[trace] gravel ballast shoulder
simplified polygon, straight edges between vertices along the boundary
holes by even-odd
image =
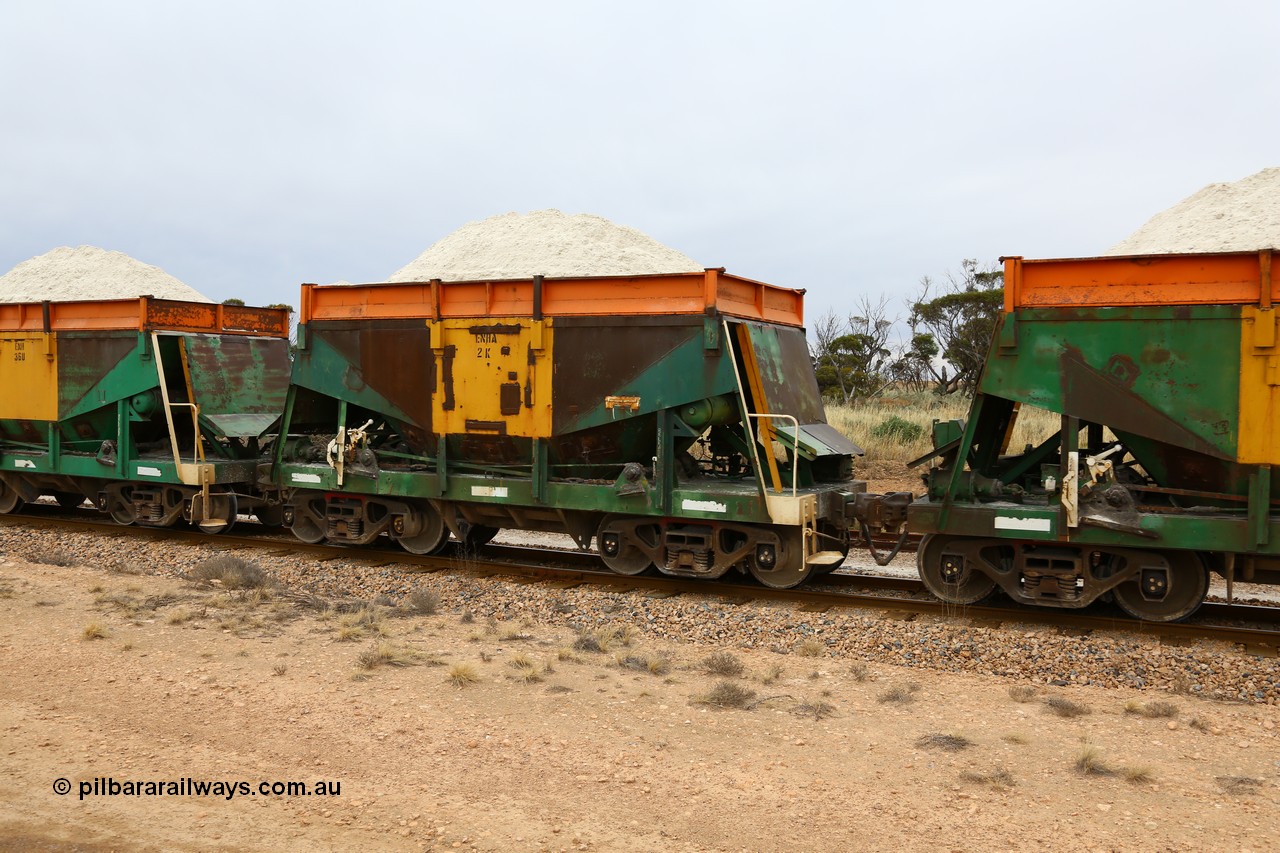
[[[280,545],[265,544],[262,549],[238,549],[229,553],[257,563],[287,588],[335,600],[389,597],[395,602],[423,586],[439,596],[441,611],[583,629],[626,624],[652,638],[722,647],[770,650],[783,654],[812,652],[816,640],[822,657],[875,663],[928,671],[963,672],[1058,686],[1123,687],[1267,704],[1280,702],[1280,660],[1244,654],[1232,646],[1207,642],[1175,647],[1138,632],[1095,632],[1085,636],[1048,627],[1008,623],[995,627],[978,626],[963,618],[922,616],[908,621],[885,612],[858,610],[805,611],[797,604],[766,602],[732,603],[713,594],[658,597],[639,591],[622,592],[586,585],[567,589],[470,572],[462,561],[457,569],[426,572],[401,564],[372,565],[390,558],[387,552],[336,552],[337,557],[321,559],[272,554]],[[228,552],[213,540],[206,546],[70,531],[53,531],[10,524],[0,527],[0,558],[40,560],[53,556],[108,572],[183,576],[208,558]]]

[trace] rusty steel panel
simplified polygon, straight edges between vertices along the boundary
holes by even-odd
[[[419,451],[428,443],[427,436],[433,432],[432,397],[436,388],[436,374],[429,332],[424,323],[413,320],[382,320],[375,323],[353,322],[315,323],[308,327],[309,339],[325,343],[340,355],[344,363],[335,365],[313,365],[333,381],[342,383],[329,393],[375,410],[379,408],[367,394],[374,393],[411,418],[406,434]]]
[[[701,345],[703,330],[701,319],[659,317],[626,319],[608,318],[559,319],[553,357],[555,374],[552,434],[559,434],[577,429],[588,415],[605,411],[610,397],[625,393],[639,398],[636,410],[648,411],[720,394],[724,389],[716,390],[719,356],[705,357]],[[672,353],[686,345],[694,353],[658,370]]]
[[[769,413],[795,416],[800,424],[825,423],[825,412],[804,333],[801,329],[746,323],[759,368],[761,382]],[[776,421],[775,427],[783,425],[785,421]]]
[[[143,388],[156,385],[158,381],[153,362],[129,371],[126,360],[139,346],[139,338],[136,332],[127,331],[114,333],[59,333],[58,371],[59,417],[66,417],[74,412],[87,411],[107,404]],[[103,383],[112,373],[121,376],[118,388]]]
[[[290,368],[287,341],[280,339],[229,335],[225,336],[188,335],[183,338],[195,397],[202,414],[213,415],[243,413],[278,415],[283,409],[288,386]]]
[[[262,308],[146,298],[145,303],[146,314],[143,321],[146,329],[200,332],[237,335],[244,334],[284,337],[288,336],[288,312],[284,309]]]
[[[560,317],[694,315],[713,313],[796,326],[803,324],[803,290],[781,287],[725,273],[720,267],[696,272],[615,277],[545,278],[453,282],[385,283],[335,286],[303,285],[301,321],[391,318],[444,319],[495,316]]]
[[[1032,307],[1077,307],[1254,304],[1269,306],[1280,296],[1279,284],[1271,274],[1271,250],[1243,253],[1211,253],[1038,260],[1009,257],[1005,259],[1005,312]]]

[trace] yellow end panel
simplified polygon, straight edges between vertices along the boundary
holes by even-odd
[[[546,319],[485,317],[481,318],[428,321],[436,369],[436,385],[432,403],[434,430],[440,434],[501,434],[533,438],[550,437],[552,418],[552,320]]]
[[[12,419],[54,421],[58,419],[58,391],[56,349],[56,335],[52,333],[22,332],[2,332],[0,336],[0,419]]]
[[[1280,411],[1280,349],[1277,345],[1277,310],[1242,305],[1239,432],[1237,444],[1237,456],[1240,463],[1280,464],[1280,443],[1275,440]]]

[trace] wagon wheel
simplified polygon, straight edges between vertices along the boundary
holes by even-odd
[[[306,501],[302,505],[294,507],[293,521],[290,527],[292,533],[300,540],[308,544],[318,544],[326,538],[326,528],[322,522],[318,522],[311,511],[312,504],[321,503],[321,512],[316,515],[323,519],[323,503],[319,501]]]
[[[212,535],[221,534],[231,529],[235,523],[238,511],[238,503],[236,497],[232,492],[224,493],[210,493],[208,500],[208,505],[205,509],[204,518],[198,522],[198,526],[201,532]]]
[[[127,487],[118,492],[110,494],[108,498],[108,511],[112,519],[118,524],[127,526],[136,522],[138,518],[138,512],[131,500],[132,489]]]
[[[1183,551],[1166,551],[1161,553],[1169,565],[1167,572],[1156,569],[1142,569],[1136,578],[1118,585],[1112,592],[1117,605],[1126,613],[1138,619],[1154,622],[1176,622],[1187,618],[1199,608],[1208,590],[1208,573],[1200,557],[1193,552]]]
[[[17,492],[0,480],[0,514],[7,514],[16,511],[25,503]]]
[[[944,602],[956,605],[969,605],[977,603],[992,593],[996,586],[996,581],[972,567],[970,561],[957,554],[944,554],[952,542],[963,542],[964,538],[932,534],[925,537],[920,544],[917,555],[917,565],[920,577],[931,593]]]
[[[803,529],[792,528],[779,533],[779,544],[774,548],[758,549],[749,561],[750,572],[759,582],[768,587],[778,589],[787,589],[801,584],[810,576],[811,568],[806,564]]]
[[[499,532],[500,528],[484,525],[469,525],[461,542],[463,549],[466,553],[474,553],[481,547],[489,543]]]
[[[282,527],[284,511],[282,506],[276,505],[264,505],[257,506],[253,511],[253,513],[258,522],[265,527],[274,528]]]
[[[421,555],[437,553],[443,548],[449,537],[449,531],[441,515],[428,505],[415,505],[403,517],[403,531],[397,535],[397,541],[408,552]]]
[[[635,546],[624,528],[615,529],[614,525],[621,520],[618,516],[606,516],[598,527],[596,537],[597,550],[602,561],[612,571],[620,575],[635,576],[645,573],[654,565],[649,555]]]
[[[60,507],[67,509],[72,509],[80,507],[87,498],[84,494],[77,492],[54,492],[53,496]]]

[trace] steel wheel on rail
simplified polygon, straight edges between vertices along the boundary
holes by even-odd
[[[617,524],[625,519],[618,516],[606,516],[601,522],[597,530],[596,539],[597,551],[602,561],[612,571],[620,575],[635,576],[645,573],[654,565],[647,553],[636,547],[630,540],[627,526]]]
[[[777,547],[767,544],[758,546],[755,553],[748,561],[751,574],[763,585],[775,589],[789,589],[802,583],[810,576],[811,568],[806,562],[803,532],[799,527],[778,531],[779,541]]]
[[[134,524],[138,518],[138,511],[131,499],[132,491],[131,487],[124,487],[117,492],[111,493],[107,496],[108,506],[108,512],[112,519],[118,524],[126,526]]]
[[[977,603],[991,594],[996,589],[996,582],[970,564],[958,550],[948,554],[948,547],[956,542],[963,542],[964,538],[935,534],[924,536],[917,551],[917,568],[922,581],[932,594],[946,603],[963,606]]]
[[[1187,618],[1199,608],[1208,590],[1208,572],[1201,558],[1194,551],[1171,551],[1159,552],[1168,563],[1167,572],[1159,567],[1143,568],[1135,579],[1118,585],[1112,592],[1115,602],[1124,612],[1137,619],[1154,622],[1176,622]]]
[[[273,528],[277,528],[281,527],[283,523],[284,513],[283,507],[278,505],[260,505],[253,510],[253,514],[257,521],[265,527]]]
[[[0,480],[0,514],[6,514],[11,513],[21,508],[25,502],[15,490],[5,484],[3,480]]]
[[[393,520],[393,527],[398,543],[408,552],[421,555],[438,553],[445,545],[449,537],[449,530],[442,516],[430,505],[425,503],[414,505],[409,512]]]
[[[469,525],[461,541],[463,550],[468,554],[472,554],[492,540],[501,528],[484,525]]]
[[[229,530],[234,526],[238,512],[238,502],[234,493],[226,492],[224,493],[211,493],[203,519],[198,522],[198,526],[201,532],[212,535],[220,534]]]

